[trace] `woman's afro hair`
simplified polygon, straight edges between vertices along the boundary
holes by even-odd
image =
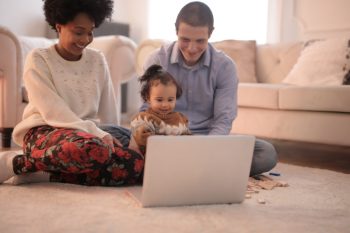
[[[110,18],[112,14],[113,10],[113,0],[43,0],[44,2],[43,10],[44,10],[46,20],[52,29],[56,30],[56,23],[64,25],[71,21],[75,18],[77,14],[81,13],[85,13],[91,17],[95,24],[95,27],[98,27],[106,18]]]

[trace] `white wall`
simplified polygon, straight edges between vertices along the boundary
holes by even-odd
[[[350,1],[348,0],[283,0],[280,34],[280,41],[284,41],[305,40],[319,38],[327,38],[335,36],[344,35],[350,36],[350,16],[349,12],[350,6]],[[273,0],[278,1],[280,0]]]
[[[42,8],[43,4],[43,0],[0,0],[0,24],[7,27],[16,34],[27,36],[45,36],[46,34],[47,24],[45,20]],[[113,20],[128,23],[130,24],[130,37],[137,43],[147,37],[148,23],[148,0],[114,0],[115,2],[114,12],[112,18]]]
[[[349,12],[350,6],[350,0],[270,0],[268,38],[269,43],[311,39],[316,38],[324,38],[339,35],[349,35],[350,29],[350,16]],[[116,9],[112,19],[129,23],[131,28],[131,37],[137,44],[148,37],[148,28],[149,16],[147,12],[149,0],[115,0],[115,5]]]
[[[268,42],[303,40],[311,38],[327,37],[341,34],[348,34],[350,30],[350,16],[349,12],[350,6],[350,0],[270,0],[271,5],[270,9],[269,30]],[[10,28],[15,34],[30,36],[45,36],[46,24],[44,19],[42,7],[44,1],[40,0],[0,0],[0,24]],[[130,36],[137,44],[148,37],[148,24],[149,20],[148,11],[148,4],[149,0],[115,0],[115,7],[112,19],[130,24]]]
[[[42,8],[43,2],[42,0],[0,0],[0,25],[6,26],[13,32],[18,35],[35,36],[45,36],[46,24],[44,17]]]
[[[148,0],[114,0],[115,2],[114,9],[113,20],[122,22],[129,23],[130,27],[130,36],[137,44],[143,40],[148,37],[148,23],[149,19],[148,14]]]

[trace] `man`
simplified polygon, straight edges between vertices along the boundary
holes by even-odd
[[[184,6],[180,11],[177,17],[175,25],[178,39],[174,42],[163,46],[152,54],[147,61],[144,68],[146,68],[153,64],[159,64],[173,76],[181,86],[183,90],[183,94],[177,101],[175,111],[183,112],[189,119],[189,128],[193,134],[227,135],[231,130],[232,123],[237,114],[237,91],[238,81],[235,64],[230,58],[221,52],[216,51],[208,41],[214,29],[213,23],[214,23],[213,15],[209,7],[201,2],[191,2]],[[256,139],[250,175],[253,176],[270,170],[276,165],[277,159],[277,155],[273,145],[265,141]],[[141,108],[141,110],[147,109],[145,103]]]

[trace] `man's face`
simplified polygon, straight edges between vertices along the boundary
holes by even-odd
[[[191,26],[183,22],[180,22],[177,33],[178,38],[178,42],[179,48],[186,64],[186,65],[191,66],[195,65],[197,63],[208,46],[208,40],[210,36],[209,34],[209,30],[207,26],[196,26],[198,27]]]

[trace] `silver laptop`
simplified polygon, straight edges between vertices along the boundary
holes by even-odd
[[[251,164],[255,138],[256,137],[244,135],[217,136],[206,136],[152,136],[148,138],[143,182],[143,186],[128,187],[127,192],[138,201],[140,205],[144,207],[210,204],[239,203],[244,200]]]

